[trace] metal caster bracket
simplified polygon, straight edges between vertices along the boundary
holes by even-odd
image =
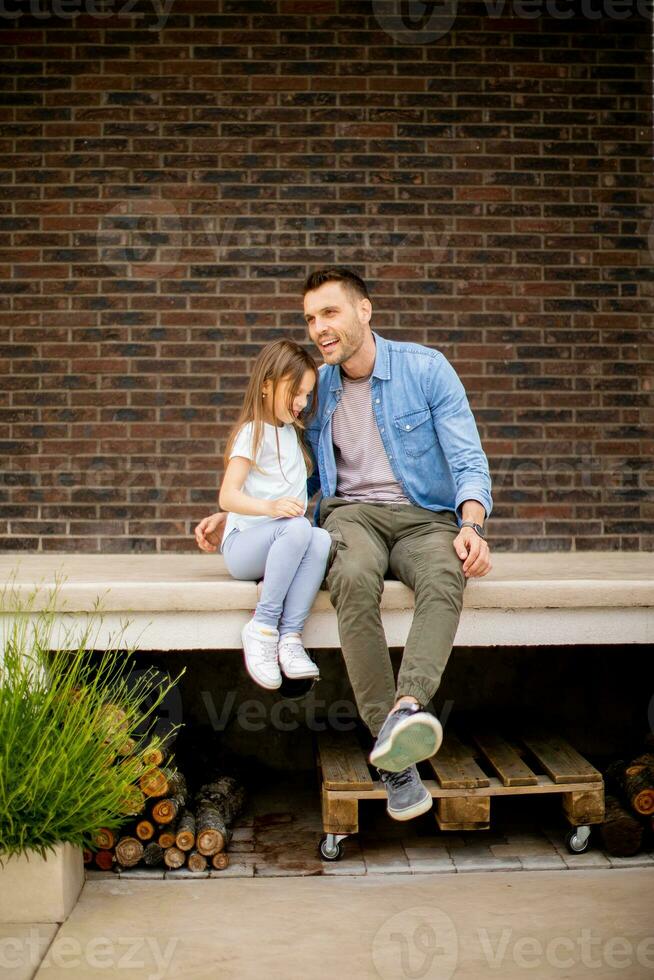
[[[569,851],[574,854],[586,852],[590,845],[591,827],[588,825],[580,825],[570,830],[566,836],[566,845]]]
[[[343,855],[343,848],[342,841],[348,837],[348,834],[340,834],[326,833],[320,841],[319,848],[320,854],[323,859],[335,861],[341,859]]]

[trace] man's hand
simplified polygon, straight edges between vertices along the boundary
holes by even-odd
[[[480,577],[488,573],[492,567],[488,543],[482,539],[472,527],[462,527],[453,543],[456,553],[461,559],[465,559],[462,567],[466,577]]]
[[[204,551],[209,552],[215,552],[222,542],[227,516],[226,512],[217,512],[203,519],[195,528],[195,538],[199,548]]]

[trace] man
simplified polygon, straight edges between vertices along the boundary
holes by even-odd
[[[413,818],[431,808],[432,798],[420,779],[415,763],[433,755],[442,743],[442,728],[437,718],[425,709],[436,691],[451,651],[460,617],[467,578],[485,576],[492,567],[482,525],[493,509],[488,465],[462,383],[442,352],[414,343],[386,340],[371,329],[372,304],[365,283],[349,269],[334,267],[311,272],[304,285],[304,314],[310,335],[325,361],[319,370],[318,410],[306,433],[318,467],[308,482],[309,498],[320,488],[313,521],[331,532],[332,548],[325,581],[337,614],[341,646],[360,715],[376,740],[369,757],[387,788],[389,814],[398,821]],[[384,576],[389,571],[415,592],[415,613],[396,682],[379,612]],[[221,539],[223,515],[216,514],[201,521],[194,531],[199,548],[211,552]]]

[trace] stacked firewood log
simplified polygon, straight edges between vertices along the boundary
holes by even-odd
[[[175,768],[172,756],[167,759],[162,749],[156,748],[143,752],[143,772],[125,803],[125,813],[132,817],[117,833],[102,827],[94,835],[94,842],[98,849],[85,851],[85,863],[104,870],[157,866],[171,870],[186,868],[194,872],[202,872],[210,868],[223,871],[229,864],[227,849],[232,837],[232,827],[245,802],[245,790],[231,776],[217,776],[191,796],[184,775]]]
[[[605,773],[605,820],[599,829],[606,851],[613,856],[631,856],[637,854],[645,843],[651,840],[654,833],[654,733],[648,733],[644,740],[643,751],[630,760],[616,760],[607,767]]]

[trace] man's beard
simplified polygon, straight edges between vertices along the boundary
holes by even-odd
[[[356,325],[351,334],[347,334],[347,339],[339,336],[339,346],[335,360],[329,363],[340,366],[344,362],[352,358],[360,349],[364,341],[363,332]],[[357,332],[360,334],[358,344],[352,338],[353,333],[356,337]]]

